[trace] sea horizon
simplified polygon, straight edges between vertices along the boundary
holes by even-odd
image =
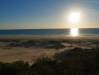
[[[19,36],[17,35],[21,36],[26,35],[26,36],[28,35],[32,36],[30,35],[35,36],[65,36],[63,35],[69,36],[70,34],[70,28],[66,28],[60,29],[62,28],[58,29],[60,28],[57,28],[53,29],[0,29],[0,36],[9,35],[13,35],[11,36],[15,35]],[[95,36],[99,36],[99,28],[79,28],[79,36],[83,36],[81,35],[88,36],[86,35],[90,36],[88,35]]]

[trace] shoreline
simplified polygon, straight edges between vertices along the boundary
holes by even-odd
[[[48,35],[44,36],[42,36],[38,35],[40,36],[36,35],[38,36],[30,35],[0,35],[0,40],[71,40],[69,39],[73,40],[71,39],[84,40],[99,40],[99,36],[98,35],[96,36],[97,35],[94,36],[90,35],[86,36],[88,35],[84,36],[85,35],[78,36],[74,36],[66,35],[62,36],[64,35],[60,36],[56,36],[58,35],[52,36],[46,36]]]

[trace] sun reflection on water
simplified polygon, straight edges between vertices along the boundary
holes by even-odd
[[[79,28],[71,28],[70,31],[70,35],[75,37],[78,36],[79,36]]]

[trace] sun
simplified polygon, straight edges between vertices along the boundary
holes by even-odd
[[[76,11],[75,12],[71,12],[68,17],[68,22],[73,24],[77,24],[79,21],[80,23],[81,13],[82,12]]]
[[[79,11],[71,11],[73,12],[69,13],[68,17],[68,21],[71,29],[70,30],[70,36],[73,36],[74,37],[79,35],[79,28],[76,26],[78,26],[81,19],[81,12]]]
[[[77,28],[71,28],[70,31],[70,35],[74,37],[78,36],[79,34],[79,29]]]

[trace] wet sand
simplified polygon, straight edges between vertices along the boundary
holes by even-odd
[[[84,35],[80,36],[75,36],[77,37],[69,36],[65,35],[67,36],[56,36],[58,35],[54,36],[37,36],[27,35],[29,36],[21,35],[9,35],[5,36],[7,35],[2,35],[1,37],[0,35],[0,40],[66,40],[71,39],[69,40],[74,39],[78,39],[83,40],[81,39],[92,40],[99,40],[99,36],[98,35],[90,36],[92,35],[86,36],[82,36]]]

